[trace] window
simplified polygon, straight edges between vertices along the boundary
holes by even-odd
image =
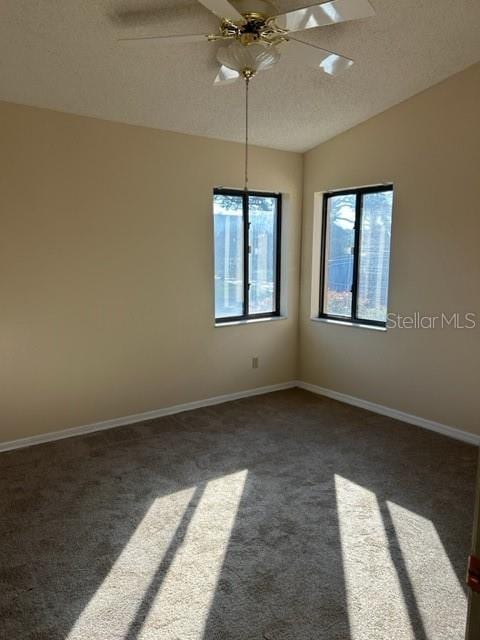
[[[215,189],[214,195],[215,294],[215,315],[217,323],[238,320],[272,317],[280,315],[280,242],[281,220],[281,196],[277,194],[253,192],[246,194],[241,191]]]
[[[393,186],[380,186],[325,193],[323,205],[322,246],[322,270],[320,298],[320,317],[329,318],[362,324],[386,326],[392,213]]]

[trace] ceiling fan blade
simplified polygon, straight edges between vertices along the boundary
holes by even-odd
[[[218,17],[223,18],[228,18],[236,20],[240,20],[245,21],[242,15],[231,3],[226,0],[200,0],[198,1]]]
[[[230,84],[237,81],[240,77],[240,73],[227,67],[223,64],[220,68],[218,73],[214,81],[214,85],[217,86],[223,85]]]
[[[200,35],[188,34],[186,35],[170,35],[166,36],[150,35],[128,38],[121,38],[117,40],[123,44],[128,44],[142,42],[156,44],[154,43],[171,44],[181,43],[200,42],[208,42],[209,36],[202,34]]]
[[[275,21],[280,27],[293,32],[342,22],[352,20],[370,17],[375,15],[375,11],[368,0],[331,0],[331,1],[316,5],[307,7],[289,12],[275,17]]]
[[[348,58],[321,48],[309,43],[304,42],[288,36],[289,39],[284,51],[294,59],[303,64],[306,64],[333,76],[338,74],[352,66],[355,62]]]

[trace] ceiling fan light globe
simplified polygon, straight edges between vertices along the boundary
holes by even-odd
[[[217,52],[217,60],[223,65],[242,74],[247,69],[255,72],[267,69],[277,63],[280,58],[280,54],[274,46],[268,46],[257,43],[246,45],[242,44],[237,40],[226,46],[220,47]]]

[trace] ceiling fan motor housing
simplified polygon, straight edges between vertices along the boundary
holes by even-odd
[[[261,42],[265,45],[279,44],[283,40],[282,36],[284,32],[276,26],[273,20],[277,10],[271,3],[263,0],[234,0],[235,7],[244,17],[243,21],[232,20],[225,18],[222,23],[221,28],[222,34],[224,38],[234,38],[239,41],[242,45],[248,46]]]
[[[266,19],[277,14],[278,13],[274,6],[270,2],[263,0],[232,0],[232,3],[239,12],[247,18],[251,16],[253,18],[258,17]]]

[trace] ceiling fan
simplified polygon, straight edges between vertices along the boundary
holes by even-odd
[[[194,34],[163,36],[150,35],[120,39],[121,42],[136,44],[150,42],[156,43],[227,42],[226,46],[219,47],[216,54],[220,67],[213,84],[222,85],[234,82],[241,78],[245,81],[245,152],[244,191],[248,195],[249,121],[249,83],[256,73],[271,68],[280,58],[279,46],[288,43],[283,49],[300,62],[311,65],[330,75],[335,75],[354,64],[351,59],[297,39],[296,34],[304,30],[372,16],[375,12],[368,0],[331,0],[315,5],[279,14],[273,4],[266,0],[198,0],[202,4],[220,19],[219,30],[216,34]]]
[[[335,75],[351,66],[354,61],[343,56],[302,41],[297,38],[298,31],[374,16],[374,11],[368,0],[332,0],[292,11],[279,15],[272,3],[264,0],[200,0],[201,4],[215,14],[220,19],[219,32],[212,34],[193,34],[165,36],[149,35],[131,38],[121,38],[121,42],[140,43],[159,43],[169,44],[199,42],[227,42],[228,44],[219,48],[216,55],[220,66],[214,85],[222,85],[234,82],[240,78],[248,80],[258,72],[272,67],[280,58],[279,47],[299,62],[312,66],[330,75]]]

